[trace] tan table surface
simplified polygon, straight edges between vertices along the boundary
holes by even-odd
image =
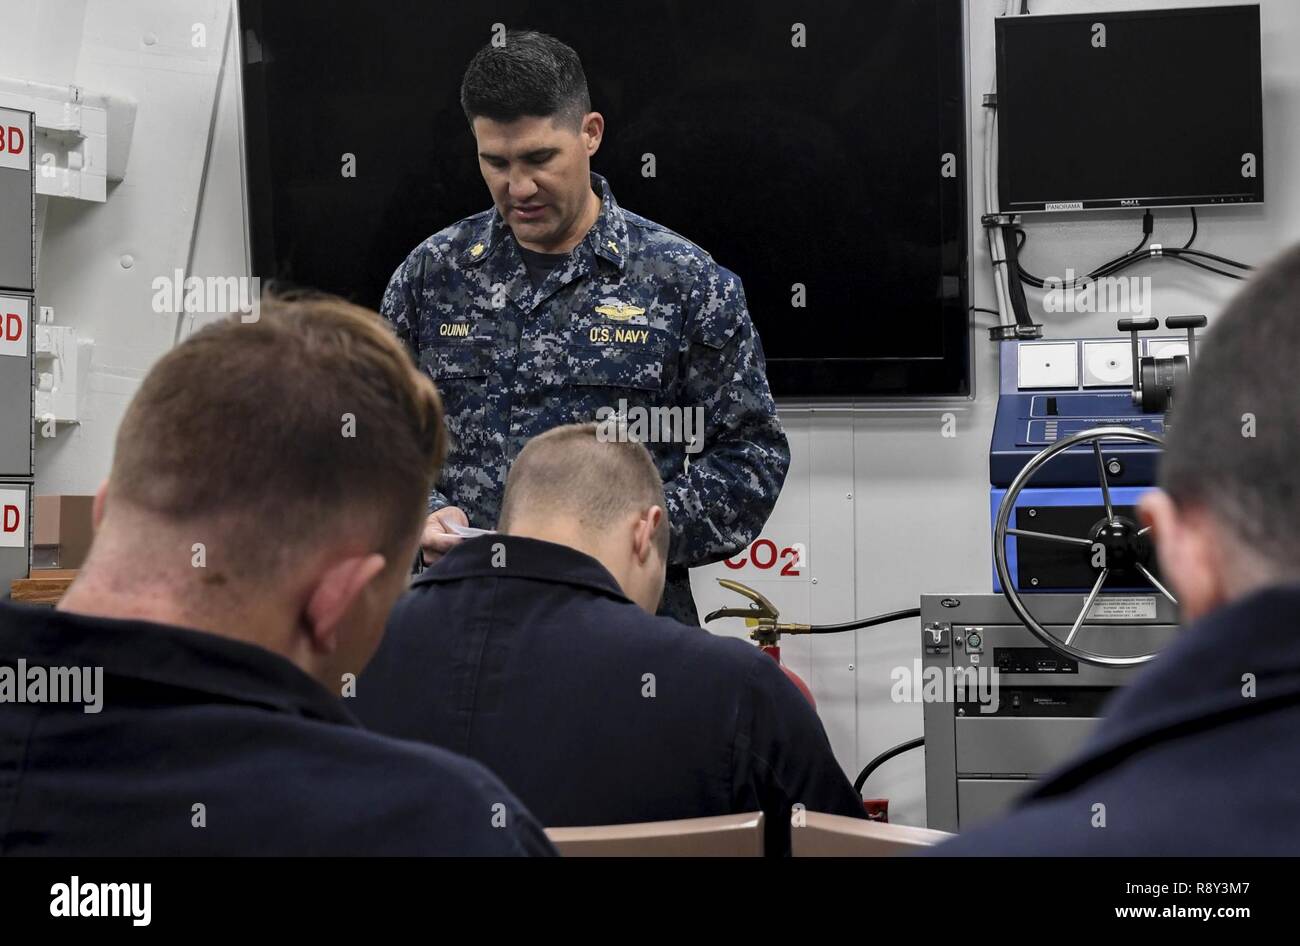
[[[33,569],[29,578],[14,580],[11,584],[12,601],[30,604],[56,604],[78,573],[76,569]]]

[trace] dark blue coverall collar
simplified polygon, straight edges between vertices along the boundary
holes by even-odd
[[[1104,768],[1160,742],[1235,719],[1267,712],[1281,705],[1300,703],[1300,584],[1274,586],[1246,596],[1215,611],[1186,628],[1139,676],[1105,707],[1103,719],[1075,762],[1055,777],[1040,784],[1031,796],[1066,792],[1090,778],[1099,766]]]
[[[568,585],[592,591],[623,601],[630,601],[610,572],[595,558],[571,547],[546,541],[500,533],[493,533],[461,541],[435,565],[422,573],[412,585],[417,585],[477,577],[508,578],[523,578]]]
[[[143,621],[112,619],[0,602],[0,658],[25,658],[29,665],[102,667],[106,678],[104,699],[112,701],[112,677],[145,681],[285,713],[352,726],[360,725],[333,694],[285,658],[259,646],[200,631]]]

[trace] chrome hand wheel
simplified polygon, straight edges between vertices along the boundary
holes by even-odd
[[[1101,654],[1075,646],[1074,641],[1114,567],[1121,566],[1136,569],[1162,594],[1177,606],[1175,598],[1140,560],[1140,547],[1147,530],[1114,513],[1101,447],[1102,441],[1127,440],[1162,446],[1163,438],[1145,431],[1127,427],[1101,427],[1085,430],[1056,442],[1034,456],[1013,480],[999,507],[994,532],[994,558],[996,570],[1008,603],[1026,627],[1043,643],[1059,654],[1094,665],[1110,667],[1132,667],[1150,660],[1156,653],[1122,656]],[[1020,494],[1030,479],[1052,458],[1074,446],[1091,443],[1096,459],[1105,516],[1091,531],[1087,538],[1009,528],[1010,517]],[[1009,535],[1021,540],[1060,543],[1078,547],[1082,554],[1088,555],[1097,574],[1095,581],[1069,631],[1063,640],[1053,635],[1034,618],[1014,584],[1007,561],[1006,544]]]

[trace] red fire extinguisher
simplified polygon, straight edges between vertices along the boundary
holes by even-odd
[[[760,649],[773,658],[784,673],[807,700],[814,710],[816,709],[816,702],[811,690],[803,679],[796,673],[781,662],[780,656],[781,652],[779,644],[760,644]]]

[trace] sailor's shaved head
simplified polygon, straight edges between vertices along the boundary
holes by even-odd
[[[508,476],[498,523],[499,531],[510,533],[512,522],[525,515],[530,517],[549,516],[568,519],[589,535],[597,536],[655,505],[666,510],[662,481],[649,452],[640,442],[599,438],[599,430],[610,431],[610,426],[591,423],[560,426],[530,440],[516,457]],[[654,536],[654,546],[666,561],[670,531],[666,512]]]

